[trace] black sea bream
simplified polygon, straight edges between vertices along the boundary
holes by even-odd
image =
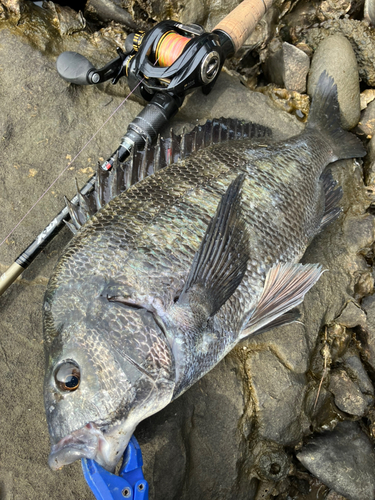
[[[92,458],[111,471],[116,465],[138,423],[164,407],[207,373],[243,338],[296,318],[291,311],[320,277],[322,270],[319,264],[302,265],[298,263],[313,237],[341,211],[337,206],[341,193],[329,173],[324,173],[326,165],[338,159],[364,156],[365,152],[359,139],[341,128],[336,84],[323,72],[318,84],[307,125],[303,133],[284,142],[256,141],[249,139],[222,141],[199,150],[156,172],[115,197],[84,222],[81,215],[90,212],[87,201],[81,198],[81,210],[71,207],[73,222],[79,229],[61,257],[49,282],[44,305],[44,324],[47,365],[45,384],[45,405],[52,445],[49,463],[54,470],[83,457]],[[254,128],[266,135],[263,127]]]

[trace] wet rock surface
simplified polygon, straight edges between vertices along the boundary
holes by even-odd
[[[302,464],[325,484],[335,488],[336,492],[342,495],[349,500],[372,500],[375,496],[375,456],[372,444],[366,435],[361,429],[357,422],[340,422],[333,431],[316,436],[296,455]]]
[[[369,148],[364,186],[362,164],[351,160],[337,162],[331,166],[333,176],[343,188],[342,215],[317,236],[305,254],[302,262],[319,262],[327,270],[301,306],[301,322],[283,326],[244,341],[196,385],[161,412],[142,423],[135,432],[143,451],[145,476],[149,482],[151,499],[302,500],[313,498],[372,500],[375,486],[373,445],[375,436],[374,384],[375,376],[375,307],[373,274],[375,223],[372,205],[375,201]],[[238,3],[195,3],[88,0],[83,14],[48,1],[43,9],[15,0],[0,1],[0,110],[1,167],[0,204],[1,236],[6,235],[121,103],[128,92],[124,78],[115,87],[110,84],[81,88],[69,87],[55,72],[55,58],[64,50],[79,51],[99,67],[115,57],[115,45],[123,45],[132,22],[144,28],[169,15],[183,22],[202,22],[210,29]],[[332,38],[344,37],[335,65],[353,71],[354,52],[363,84],[375,85],[373,62],[374,33],[361,19],[364,3],[344,0],[337,2],[277,2],[250,37],[235,65],[228,64],[210,95],[191,94],[172,123],[176,130],[222,116],[249,120],[269,126],[278,140],[300,133],[309,110],[309,99],[291,73],[282,72],[283,79],[272,83],[262,71],[262,64],[270,64],[271,45],[302,53],[310,60],[315,51],[311,71],[316,74],[322,69],[333,70]],[[0,498],[80,499],[93,498],[84,481],[79,462],[53,474],[47,467],[49,443],[42,398],[44,369],[41,316],[43,295],[49,276],[71,235],[64,229],[1,299],[0,391]],[[67,170],[42,201],[0,249],[0,273],[26,247],[63,206],[63,194],[73,196],[75,176],[81,186],[94,171],[97,160],[106,158],[116,147],[129,122],[142,110],[141,103],[129,99]],[[350,108],[349,128],[359,112],[359,94],[345,87],[342,105]],[[316,50],[320,41],[325,39],[326,48]]]

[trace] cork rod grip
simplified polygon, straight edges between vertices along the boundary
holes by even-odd
[[[213,29],[223,31],[229,35],[234,45],[236,51],[240,48],[254,29],[265,13],[272,4],[274,0],[244,0]]]

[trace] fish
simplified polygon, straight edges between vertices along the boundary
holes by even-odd
[[[93,459],[109,471],[114,470],[139,422],[159,411],[188,389],[223,359],[243,338],[298,319],[297,307],[324,271],[319,264],[301,264],[300,260],[313,238],[339,216],[342,192],[326,167],[337,159],[363,157],[365,150],[359,138],[341,128],[337,89],[332,77],[323,71],[318,82],[306,126],[302,133],[285,141],[274,142],[264,127],[253,124],[245,126],[229,120],[204,127],[199,131],[155,146],[142,155],[135,175],[133,163],[117,166],[109,183],[99,177],[92,199],[81,197],[79,206],[70,205],[72,238],[53,271],[44,297],[43,314],[46,367],[44,389],[45,408],[51,443],[48,464],[54,471],[83,457]]]

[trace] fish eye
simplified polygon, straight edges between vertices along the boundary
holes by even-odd
[[[71,361],[66,361],[60,364],[59,364],[55,371],[55,381],[58,388],[62,391],[75,391],[79,387],[80,381],[80,370],[77,364]]]

